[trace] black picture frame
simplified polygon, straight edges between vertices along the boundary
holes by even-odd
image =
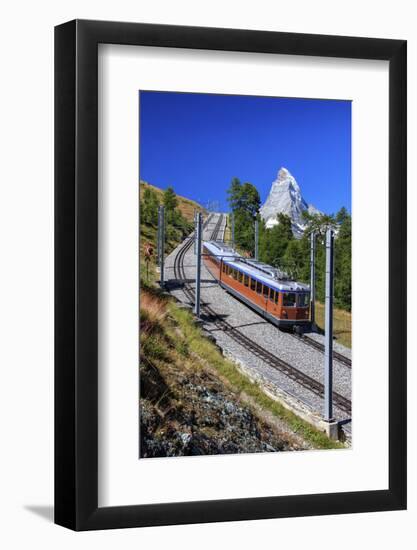
[[[406,152],[406,40],[396,40],[210,28],[205,28],[97,21],[75,20],[55,27],[55,392],[55,523],[76,530],[85,530],[332,514],[406,509]],[[98,351],[97,347],[98,323],[98,44],[117,44],[346,58],[385,60],[389,63],[389,393],[389,488],[385,490],[237,499],[112,507],[98,507]]]

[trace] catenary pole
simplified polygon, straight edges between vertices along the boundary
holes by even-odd
[[[327,229],[326,236],[326,269],[325,292],[325,374],[324,378],[325,384],[324,420],[329,422],[333,420],[333,405],[332,401],[333,379],[333,278],[334,234],[332,229]]]
[[[158,230],[160,238],[159,249],[159,256],[160,278],[160,286],[163,287],[165,283],[164,278],[164,263],[165,241],[165,210],[164,206],[159,206],[159,219]]]
[[[196,257],[196,271],[195,294],[195,299],[194,312],[197,317],[200,317],[200,298],[201,276],[201,252],[202,230],[202,216],[200,212],[197,215],[197,222],[196,233],[197,239],[196,246],[197,250]]]
[[[313,328],[315,324],[315,284],[316,280],[315,265],[316,240],[316,232],[312,231],[310,235],[310,306],[311,324]]]
[[[158,268],[160,265],[161,245],[161,215],[160,206],[158,206],[158,217],[157,236],[157,262]]]
[[[194,252],[195,256],[197,252],[197,212],[198,211],[194,210]]]

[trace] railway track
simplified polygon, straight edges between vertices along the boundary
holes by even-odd
[[[324,354],[325,352],[325,346],[321,343],[305,335],[292,334],[292,336],[303,342],[305,344],[314,349],[318,350]],[[351,369],[351,359],[338,352],[333,350],[333,359],[341,363],[350,369]]]
[[[271,367],[283,373],[290,378],[319,397],[324,397],[324,385],[308,375],[281,359],[277,357],[242,333],[242,332],[223,319],[219,319],[217,314],[209,305],[201,304],[201,311],[212,319],[216,328],[227,333],[233,340],[262,360]],[[193,245],[193,241],[189,239],[176,255],[174,262],[174,275],[176,279],[183,282],[183,292],[190,302],[194,303],[194,292],[187,280],[184,267],[184,256]],[[351,401],[337,392],[333,392],[333,399],[334,405],[346,414],[351,416]],[[215,240],[218,236],[224,216],[220,215],[210,239]]]
[[[223,221],[224,215],[220,215],[215,227],[211,236],[211,240],[217,240],[219,236],[219,234]]]

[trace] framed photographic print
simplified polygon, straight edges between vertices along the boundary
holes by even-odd
[[[70,21],[55,29],[56,354],[55,369],[55,522],[63,526],[81,530],[393,510],[406,506],[406,41],[94,21]]]

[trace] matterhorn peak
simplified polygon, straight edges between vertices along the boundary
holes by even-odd
[[[278,172],[276,180],[272,182],[271,189],[266,201],[260,210],[261,217],[266,221],[266,227],[272,227],[278,223],[277,216],[280,213],[285,214],[291,218],[292,222],[292,227],[294,236],[301,237],[305,228],[303,217],[303,212],[306,211],[313,213],[318,213],[317,209],[307,203],[302,196],[300,188],[296,180],[287,168],[281,167]]]
[[[291,175],[288,169],[284,167],[281,167],[277,173],[277,179],[278,181],[282,180]]]
[[[280,185],[287,185],[287,186],[295,188],[299,193],[300,189],[297,182],[290,172],[289,170],[284,167],[281,167],[277,173],[277,177],[273,184]]]

